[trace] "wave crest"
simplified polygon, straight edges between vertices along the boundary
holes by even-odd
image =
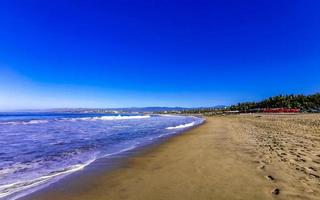
[[[20,181],[17,182],[4,185],[0,185],[0,198],[2,198],[13,194],[39,185],[48,182],[53,178],[57,177],[61,175],[66,175],[71,173],[77,171],[81,170],[93,162],[97,158],[94,158],[82,164],[77,164],[66,168],[61,170],[57,170],[56,172],[51,172],[50,174],[35,178],[36,179]]]
[[[90,121],[103,120],[107,121],[112,120],[120,120],[137,119],[143,119],[152,117],[149,115],[145,115],[131,116],[123,116],[120,115],[116,116],[109,116],[93,117],[76,118],[70,119],[73,120],[86,120]]]
[[[181,129],[191,127],[195,125],[195,123],[193,122],[185,124],[184,124],[173,127],[167,127],[166,129],[170,130],[173,129]]]
[[[7,125],[24,125],[33,124],[46,123],[49,121],[47,120],[31,120],[29,121],[14,121],[4,122],[0,122],[0,124]]]

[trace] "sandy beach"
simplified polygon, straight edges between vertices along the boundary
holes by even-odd
[[[116,169],[103,169],[107,164],[101,160],[82,172],[41,190],[24,198],[30,200],[55,200],[59,199],[70,200],[116,200],[121,199],[144,200],[180,200],[217,199],[221,200],[240,199],[319,199],[320,195],[320,115],[239,115],[207,117],[204,124],[185,133],[169,139],[165,142],[138,153],[122,161]]]

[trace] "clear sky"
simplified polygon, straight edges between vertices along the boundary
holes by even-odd
[[[242,101],[259,100],[271,95],[297,93],[310,94],[320,91],[320,1],[316,0],[255,0],[233,0],[184,1],[166,0],[127,0],[85,0],[57,0],[53,1],[43,0],[0,0],[0,109],[72,107],[117,107],[140,106],[210,106],[222,104],[226,105]]]

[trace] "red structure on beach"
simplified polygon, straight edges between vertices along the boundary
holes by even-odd
[[[300,112],[300,109],[296,108],[264,108],[263,107],[262,112],[267,113],[296,113]]]

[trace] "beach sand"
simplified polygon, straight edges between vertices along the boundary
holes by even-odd
[[[96,167],[90,167],[84,172],[65,179],[53,185],[28,196],[22,199],[43,200],[86,200],[90,199],[99,200],[116,200],[121,199],[144,200],[189,200],[200,200],[212,199],[223,200],[242,199],[246,200],[255,199],[320,199],[320,115],[233,115],[227,116],[206,117],[206,123],[187,132],[169,139],[164,143],[143,151],[126,159],[117,168],[110,170],[103,170],[106,161],[101,160],[96,163]]]

